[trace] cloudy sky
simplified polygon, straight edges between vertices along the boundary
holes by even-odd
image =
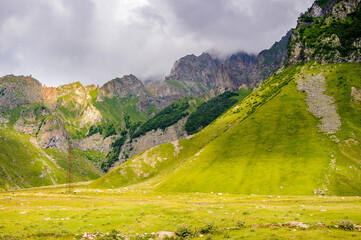
[[[205,51],[219,54],[223,56],[238,51],[257,53],[261,50],[268,48],[282,37],[290,28],[295,27],[298,15],[312,5],[313,0],[0,0],[0,75],[12,74],[21,75],[31,75],[48,86],[56,86],[76,81],[86,84],[102,84],[116,77],[131,73],[144,80],[153,76],[163,76],[168,74],[175,60],[190,53],[198,55]]]

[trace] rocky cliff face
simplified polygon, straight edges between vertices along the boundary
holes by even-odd
[[[151,93],[147,90],[143,84],[138,78],[131,74],[130,75],[126,75],[121,78],[116,78],[108,82],[102,86],[99,90],[97,97],[97,101],[104,101],[105,98],[137,98],[140,100],[137,104],[137,110],[142,112],[147,113],[148,107],[153,104],[158,107],[161,107],[161,102],[157,99],[153,97]]]
[[[87,124],[92,125],[100,124],[103,118],[101,114],[98,109],[95,108],[93,104],[89,103],[84,110],[81,116],[80,120],[79,127],[82,128],[87,125]]]
[[[37,102],[41,102],[43,99],[43,88],[41,83],[35,79],[30,76],[20,76],[8,75],[0,78],[0,110],[11,109],[23,104],[27,104]]]
[[[201,83],[205,85],[210,85],[210,86],[214,85],[215,75],[214,73],[217,71],[219,65],[217,59],[212,58],[209,53],[203,53],[197,57],[194,55],[188,55],[182,58],[175,62],[172,69],[170,74],[166,77],[166,81],[174,79],[174,80],[186,82],[197,82]]]
[[[37,138],[38,142],[42,148],[54,148],[59,149],[65,152],[68,152],[69,146],[69,135],[63,123],[59,118],[52,116],[45,120],[42,124],[38,133],[38,134]]]
[[[289,47],[289,64],[295,64],[304,61],[315,60],[324,63],[355,62],[361,61],[361,32],[360,28],[361,22],[361,9],[360,0],[346,0],[340,1],[330,0],[328,1],[316,1],[308,11],[300,16],[297,27],[293,32]]]
[[[224,64],[220,64],[216,74],[215,85],[214,89],[215,93],[214,95],[218,95],[226,91],[234,91],[238,90],[239,87],[237,82],[234,77],[231,76],[230,69]]]
[[[118,98],[141,97],[149,97],[150,95],[148,91],[145,88],[142,82],[133,75],[131,74],[132,75],[128,75],[121,77],[123,78],[116,78],[108,82],[102,86],[99,90],[99,92],[97,97],[97,101],[103,101],[105,97],[110,98],[118,97]]]
[[[73,142],[73,147],[84,151],[91,150],[107,153],[111,150],[111,146],[110,146],[115,137],[116,136],[113,136],[105,138],[101,135],[98,133],[84,139],[76,141]]]
[[[287,44],[291,34],[291,30],[281,41],[275,43],[269,50],[265,50],[257,55],[252,55],[242,52],[234,54],[224,59],[220,59],[213,57],[208,53],[204,53],[199,56],[191,55],[186,56],[175,62],[170,74],[166,77],[164,83],[157,87],[152,87],[152,93],[163,101],[167,102],[171,102],[187,96],[196,96],[209,95],[209,97],[213,97],[222,93],[228,90],[234,91],[242,87],[253,87],[265,79],[284,64],[287,58]]]
[[[39,107],[34,109],[33,108],[25,109],[21,111],[20,116],[17,120],[14,125],[14,129],[20,132],[27,134],[34,135],[38,132],[40,124],[44,118],[50,115],[50,111],[47,108],[43,107]]]
[[[135,139],[131,142],[125,143],[122,148],[119,157],[119,161],[115,163],[114,167],[117,166],[143,151],[154,146],[175,141],[184,138],[188,136],[186,131],[184,129],[185,124],[187,119],[187,116],[176,123],[176,124],[169,127],[164,130],[158,129],[155,131],[153,130],[140,137]]]
[[[208,53],[204,53],[199,56],[189,55],[183,57],[175,62],[169,75],[165,79],[164,83],[157,87],[153,92],[158,97],[167,105],[177,100],[187,96],[201,96],[206,94],[210,88],[215,87],[216,81],[216,75],[219,65],[218,59],[213,59]]]
[[[282,66],[287,60],[287,46],[293,31],[292,29],[279,41],[274,43],[270,49],[266,50],[260,52],[257,57],[257,61],[256,65],[251,74],[251,78],[253,82],[253,86],[259,83],[259,81],[265,79]]]

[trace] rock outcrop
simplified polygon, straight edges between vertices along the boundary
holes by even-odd
[[[210,86],[214,85],[215,75],[214,73],[217,71],[219,65],[217,59],[212,58],[210,54],[206,53],[202,53],[201,55],[197,57],[194,55],[188,55],[176,61],[174,64],[170,74],[166,77],[166,81],[173,80],[181,81],[186,82],[197,82],[201,83],[205,85],[210,85]]]
[[[97,101],[104,101],[104,97],[111,98],[118,97],[118,98],[141,97],[150,97],[150,93],[147,91],[142,82],[133,75],[131,74],[132,75],[128,75],[121,77],[123,78],[116,78],[104,84],[99,90],[98,96],[97,97]]]
[[[93,104],[89,103],[84,110],[80,119],[79,127],[82,128],[86,125],[88,124],[90,125],[94,125],[99,124],[102,120],[103,119],[101,114],[98,109],[95,108]]]
[[[134,139],[130,142],[125,143],[123,146],[119,156],[119,161],[113,166],[116,166],[124,162],[130,158],[138,154],[146,149],[162,144],[175,141],[184,138],[188,136],[186,131],[184,129],[185,124],[187,119],[187,116],[176,123],[176,124],[169,127],[164,130],[158,129],[155,131],[153,130],[138,138]]]
[[[226,65],[222,64],[221,63],[216,73],[215,86],[215,91],[216,95],[218,95],[226,91],[235,91],[239,89],[237,82],[232,78],[230,73],[229,70]]]
[[[111,149],[111,145],[112,141],[117,137],[115,136],[108,137],[104,139],[104,137],[98,133],[97,133],[93,135],[83,139],[82,140],[74,141],[72,146],[75,148],[86,151],[87,150],[92,150],[106,153],[110,151]]]
[[[104,101],[105,98],[138,98],[137,110],[142,112],[147,113],[148,109],[150,105],[154,105],[159,108],[166,106],[157,99],[147,90],[143,84],[138,78],[131,74],[130,75],[126,75],[121,78],[116,78],[108,82],[102,86],[99,90],[96,101]]]
[[[312,60],[320,61],[324,63],[357,62],[361,62],[361,32],[358,30],[361,23],[361,0],[344,0],[342,1],[330,0],[326,2],[316,1],[310,9],[299,17],[298,24],[291,37],[289,52],[289,58],[288,63],[292,65],[301,62],[306,62]]]
[[[69,136],[67,130],[64,125],[62,121],[57,117],[53,116],[50,116],[43,122],[38,133],[37,138],[39,145],[43,148],[54,148],[59,149],[65,152],[68,152],[69,146]]]
[[[352,86],[351,89],[351,103],[355,104],[357,106],[361,106],[361,89],[360,89],[356,87]]]
[[[41,124],[41,120],[50,114],[50,111],[46,108],[42,106],[35,109],[31,108],[27,109],[21,111],[20,117],[17,120],[14,125],[14,129],[20,132],[33,135],[36,134],[39,129],[39,125]]]
[[[41,102],[43,99],[43,89],[42,85],[39,81],[35,79],[30,76],[20,76],[8,75],[0,78],[0,110],[13,109],[20,105],[24,104],[28,104],[37,102]]]

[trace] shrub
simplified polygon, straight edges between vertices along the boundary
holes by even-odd
[[[181,239],[187,238],[191,238],[197,235],[196,231],[193,231],[191,227],[192,226],[183,225],[179,227],[178,228],[176,232],[177,237],[179,237]]]
[[[100,125],[96,126],[91,126],[87,135],[86,136],[88,137],[97,133],[98,133],[102,134],[103,130],[102,126]]]
[[[199,232],[202,234],[207,234],[215,232],[217,229],[217,227],[212,223],[210,223],[201,228]]]
[[[352,221],[348,220],[343,220],[339,222],[338,227],[340,229],[342,229],[346,231],[353,231],[354,229],[354,223]]]
[[[111,123],[105,130],[105,134],[104,139],[110,136],[116,135],[117,134],[113,123]]]
[[[245,228],[245,222],[244,221],[240,221],[240,219],[237,223],[237,227],[240,228]]]

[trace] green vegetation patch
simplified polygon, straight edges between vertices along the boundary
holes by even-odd
[[[114,141],[111,145],[112,149],[113,150],[109,152],[106,157],[106,160],[101,163],[101,169],[104,171],[108,171],[111,166],[117,161],[119,160],[119,156],[121,149],[127,138],[125,137],[127,136],[122,136]]]
[[[97,168],[97,163],[102,157],[100,153],[96,154],[93,152],[89,152],[77,149],[72,149],[71,160],[72,158],[72,166],[73,182],[77,182],[97,179],[104,174]],[[66,183],[66,176],[68,168],[68,164],[69,154],[60,150],[56,149],[44,149],[45,152],[54,159],[57,165],[64,171],[63,174],[65,178],[61,183]]]
[[[189,114],[188,110],[190,106],[189,101],[193,100],[193,97],[187,97],[173,103],[159,112],[154,117],[150,119],[146,122],[134,133],[132,137],[135,138],[139,137],[152,130],[162,129],[163,130],[168,127],[178,122],[179,120],[183,118]]]
[[[185,129],[190,135],[195,133],[202,129],[208,125],[214,120],[237,102],[243,98],[252,91],[244,89],[237,92],[226,92],[200,105],[195,112],[190,115],[185,125]],[[239,97],[236,99],[233,97]]]
[[[124,123],[124,117],[129,116],[131,122],[141,122],[145,121],[150,118],[146,114],[142,112],[137,110],[137,104],[139,101],[139,99],[134,97],[135,98],[111,98],[113,99],[106,98],[102,101],[94,101],[93,104],[101,113],[103,117],[106,122],[112,122],[116,124],[120,124]]]
[[[347,15],[347,17],[344,21],[338,20],[331,20],[329,24],[327,21],[328,15],[320,19],[315,19],[308,17],[305,15],[301,16],[301,20],[308,22],[313,22],[313,25],[305,25],[301,26],[298,30],[300,39],[304,46],[314,49],[312,56],[325,57],[331,51],[339,51],[342,57],[346,57],[358,48],[352,44],[361,37],[361,28],[359,27],[361,24],[361,11],[360,6],[356,11],[352,13]],[[331,41],[335,41],[334,34],[339,38],[340,46],[335,43],[325,42],[324,40],[328,38]]]

